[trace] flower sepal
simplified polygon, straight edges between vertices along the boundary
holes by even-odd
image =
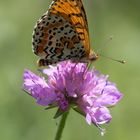
[[[84,112],[80,110],[77,106],[72,106],[72,109],[78,113],[83,116],[85,116]]]
[[[45,110],[53,109],[53,108],[57,107],[56,103],[55,105],[51,105],[45,108]]]
[[[56,113],[53,118],[55,119],[59,117],[64,114],[64,113],[68,111],[67,109],[67,111],[63,110],[60,108],[59,107]]]

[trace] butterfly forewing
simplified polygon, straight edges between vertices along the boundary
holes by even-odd
[[[50,12],[56,14],[60,15],[59,14],[69,21],[75,29],[78,35],[83,42],[85,50],[88,55],[89,51],[89,39],[88,26],[86,14],[84,9],[83,4],[81,0],[55,0],[50,8]]]

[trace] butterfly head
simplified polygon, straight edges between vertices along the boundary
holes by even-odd
[[[90,50],[90,52],[88,58],[90,61],[94,61],[98,59],[99,57],[98,53],[97,55],[93,50]]]

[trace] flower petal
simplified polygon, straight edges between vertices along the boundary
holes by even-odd
[[[45,105],[46,105],[50,104],[54,102],[56,98],[56,95],[54,91],[52,90],[54,89],[49,88],[47,84],[44,79],[45,78],[42,78],[36,75],[30,71],[29,70],[25,70],[24,73],[24,81],[23,88],[32,96],[36,99],[37,99],[37,103],[44,106]]]
[[[98,97],[94,103],[95,106],[109,106],[107,107],[112,106],[113,106],[117,104],[117,102],[121,100],[123,96],[117,89],[114,84],[108,84],[110,85],[106,85],[101,96],[99,98]]]
[[[94,107],[90,107],[92,108],[88,108],[86,116],[86,120],[89,125],[91,122],[92,122],[98,125],[106,123],[109,123],[112,118],[109,111],[106,107],[100,107],[96,108]]]

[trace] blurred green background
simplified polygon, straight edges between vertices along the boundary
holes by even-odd
[[[115,58],[120,59],[124,58],[127,62],[125,65],[121,64],[102,58],[94,63],[95,67],[103,73],[110,75],[110,80],[116,83],[119,89],[124,95],[123,100],[114,108],[111,111],[113,118],[110,124],[106,126],[107,132],[104,137],[101,137],[97,128],[93,126],[88,126],[84,118],[75,112],[71,111],[67,121],[62,140],[130,140],[140,140],[140,59],[140,0],[83,0],[83,1],[88,18],[91,44],[96,52],[100,48],[102,48],[101,54]],[[57,124],[59,120],[53,120],[53,116],[56,110],[44,111],[43,107],[36,105],[35,100],[22,91],[22,77],[24,69],[27,68],[37,73],[37,68],[36,64],[37,58],[31,51],[31,45],[32,31],[36,21],[47,9],[52,0],[0,0],[0,140],[53,140],[57,129]],[[106,44],[110,36],[113,36],[113,40]]]

